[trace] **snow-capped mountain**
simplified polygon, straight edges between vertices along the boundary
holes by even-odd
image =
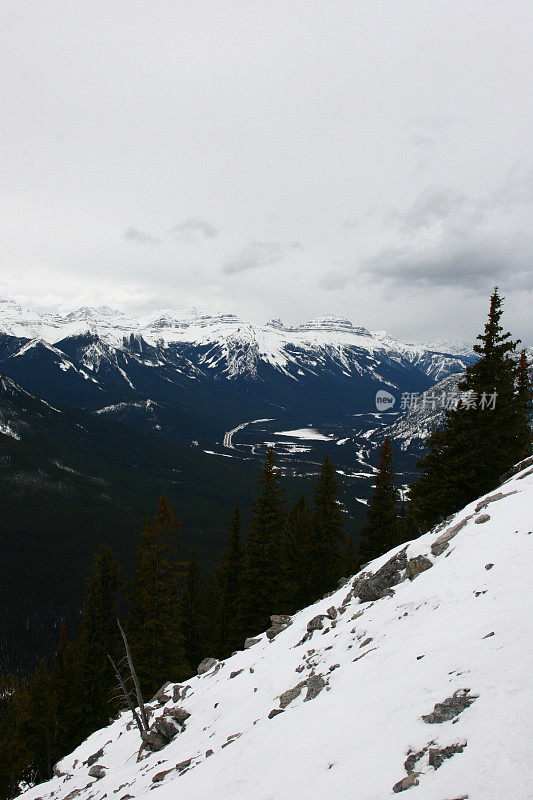
[[[154,790],[162,800],[178,796],[194,800],[288,800],[298,795],[309,800],[356,797],[378,800],[406,790],[425,800],[456,800],[468,798],[528,800],[532,795],[528,736],[533,698],[529,668],[532,638],[530,561],[533,490],[533,459],[528,459],[494,492],[475,501],[431,532],[380,557],[330,595],[288,619],[274,617],[272,629],[246,642],[247,648],[223,662],[207,658],[187,685],[172,684],[172,667],[166,684],[148,705],[153,745],[139,752],[140,738],[130,712],[124,710],[112,724],[94,734],[56,766],[54,779],[23,792],[25,800],[141,799]]]
[[[430,351],[414,345],[405,345],[384,332],[372,332],[345,319],[327,316],[290,328],[276,319],[262,326],[241,321],[233,314],[207,315],[195,309],[157,311],[135,320],[106,307],[81,309],[65,314],[42,314],[5,300],[0,305],[0,371],[11,376],[22,386],[53,403],[76,404],[93,410],[146,400],[177,405],[184,413],[221,419],[231,427],[245,419],[291,416],[299,423],[303,414],[332,419],[373,408],[376,391],[382,387],[394,392],[423,391],[437,379],[465,368],[471,358]]]

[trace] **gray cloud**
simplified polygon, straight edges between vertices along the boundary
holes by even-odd
[[[406,247],[383,250],[366,261],[357,275],[372,283],[387,282],[406,290],[410,288],[457,287],[486,293],[494,283],[512,285],[513,289],[533,290],[533,274],[529,260],[532,244],[531,237],[523,234],[516,234],[504,241],[490,237],[474,237],[465,242],[460,237],[443,240],[436,245],[413,251]]]
[[[151,234],[134,227],[129,227],[124,234],[124,239],[137,244],[146,245],[153,245],[160,244],[161,240]]]
[[[278,242],[258,241],[251,241],[244,249],[227,260],[223,266],[223,271],[227,274],[234,274],[269,266],[282,262],[290,250],[303,249],[303,245],[298,242],[291,242],[288,244],[282,244]]]
[[[212,224],[198,217],[191,217],[186,220],[172,227],[168,232],[174,237],[185,241],[189,241],[200,238],[212,239],[218,236],[218,229]]]

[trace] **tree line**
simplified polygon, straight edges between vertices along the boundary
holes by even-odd
[[[147,521],[141,533],[135,574],[127,595],[125,626],[144,698],[150,698],[166,680],[182,682],[195,673],[197,665],[207,655],[224,658],[242,647],[245,639],[269,628],[271,614],[292,614],[335,588],[340,577],[351,575],[365,563],[425,531],[497,485],[503,473],[531,453],[531,429],[527,421],[532,402],[526,351],[517,358],[517,344],[501,325],[502,301],[496,288],[491,298],[488,320],[475,348],[478,359],[466,372],[459,388],[464,393],[496,393],[496,404],[490,408],[465,403],[447,411],[443,425],[429,436],[427,456],[418,463],[420,475],[410,488],[406,513],[399,514],[392,445],[386,438],[382,447],[371,500],[356,552],[346,537],[335,469],[326,455],[310,502],[303,496],[288,510],[281,476],[272,447],[268,450],[261,474],[250,527],[244,537],[239,506],[235,507],[228,526],[227,545],[216,568],[203,577],[194,547],[186,562],[178,557],[180,526],[165,496],[161,497],[154,518]],[[116,619],[121,615],[123,586],[120,568],[111,550],[103,545],[95,555],[88,578],[79,635],[71,641],[63,623],[51,671],[43,660],[28,682],[11,676],[0,679],[0,797],[13,797],[24,781],[32,783],[51,777],[54,764],[118,711],[121,701],[112,662],[120,665],[124,653]]]

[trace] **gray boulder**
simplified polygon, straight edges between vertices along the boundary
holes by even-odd
[[[334,620],[337,616],[337,610],[335,606],[331,606],[331,607],[327,609],[327,616],[332,620]]]
[[[315,675],[310,677],[307,681],[307,691],[305,699],[304,697],[304,702],[314,699],[318,696],[325,686],[325,681],[321,675]]]
[[[216,667],[219,662],[216,658],[207,657],[202,660],[197,669],[197,674],[200,675],[204,674],[210,671],[214,667]]]
[[[428,762],[436,771],[441,766],[443,762],[458,753],[462,753],[467,745],[465,743],[461,744],[455,744],[442,748],[430,748],[428,755]]]
[[[448,549],[450,540],[456,536],[459,532],[467,523],[471,519],[473,515],[469,515],[455,525],[447,529],[435,540],[431,546],[431,552],[433,556],[439,556]]]
[[[86,762],[83,762],[89,767],[91,767],[103,756],[104,752],[103,748],[100,748],[97,752],[90,756],[89,757]]]
[[[392,789],[394,793],[399,793],[404,791],[414,786],[419,785],[419,781],[416,773],[413,772],[402,779],[393,786]]]
[[[171,699],[170,695],[166,691],[170,685],[170,682],[166,682],[151,699],[149,703],[162,702],[166,702]]]
[[[186,711],[183,707],[176,707],[165,710],[164,715],[169,716],[176,722],[180,725],[184,725],[187,719],[191,716],[190,712]]]
[[[282,709],[286,708],[289,704],[301,694],[301,687],[297,686],[282,693],[280,697],[280,702],[279,704]]]
[[[401,581],[403,572],[406,568],[407,564],[406,547],[394,556],[372,575],[366,578],[360,577],[354,584],[353,591],[354,597],[358,597],[363,602],[368,602],[375,601],[392,594],[392,587]]]
[[[488,514],[480,514],[475,520],[475,524],[482,524],[490,520],[490,515]]]
[[[329,617],[325,614],[319,614],[310,620],[307,624],[307,631],[312,632],[316,630],[319,630],[323,628],[323,620]]]
[[[245,640],[244,644],[244,648],[245,650],[260,642],[261,640],[260,638],[256,638],[250,637]]]
[[[423,555],[420,555],[409,560],[406,567],[406,575],[408,579],[412,581],[416,577],[423,572],[431,568],[433,565],[430,559]]]
[[[98,779],[98,780],[106,776],[106,769],[103,765],[94,764],[89,770],[89,776]]]

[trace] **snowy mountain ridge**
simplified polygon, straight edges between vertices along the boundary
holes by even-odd
[[[297,382],[304,374],[318,375],[324,370],[333,370],[347,377],[364,375],[380,381],[379,365],[386,359],[393,368],[414,368],[436,380],[453,371],[464,368],[465,356],[443,351],[436,353],[421,345],[408,345],[400,342],[385,331],[370,331],[343,318],[327,315],[297,326],[286,326],[279,320],[272,320],[263,326],[244,322],[233,314],[210,315],[193,308],[182,311],[171,309],[155,311],[136,319],[104,306],[93,308],[84,307],[65,314],[40,314],[32,308],[25,308],[10,300],[0,300],[0,332],[12,337],[59,346],[67,339],[95,336],[109,349],[119,352],[129,351],[136,340],[138,350],[148,347],[157,348],[164,359],[170,350],[186,357],[181,371],[194,373],[195,369],[218,370],[223,377],[231,379],[240,376],[257,377],[262,366],[270,367]],[[86,354],[81,367],[93,368],[94,376],[102,359],[93,353]],[[396,384],[385,378],[384,383]]]
[[[530,678],[532,629],[530,564],[532,541],[533,463],[531,458],[521,463],[496,491],[479,499],[427,534],[380,557],[335,592],[285,621],[275,617],[273,628],[247,643],[249,647],[221,663],[210,659],[186,685],[167,683],[149,704],[151,728],[166,731],[161,750],[138,754],[140,739],[129,712],[122,712],[113,723],[97,732],[56,766],[56,777],[23,793],[26,800],[93,800],[142,798],[155,789],[162,800],[183,796],[191,800],[289,800],[298,795],[310,800],[322,800],[327,796],[379,800],[407,790],[423,800],[501,800],[503,796],[523,800],[532,796],[528,731],[533,703]]]

